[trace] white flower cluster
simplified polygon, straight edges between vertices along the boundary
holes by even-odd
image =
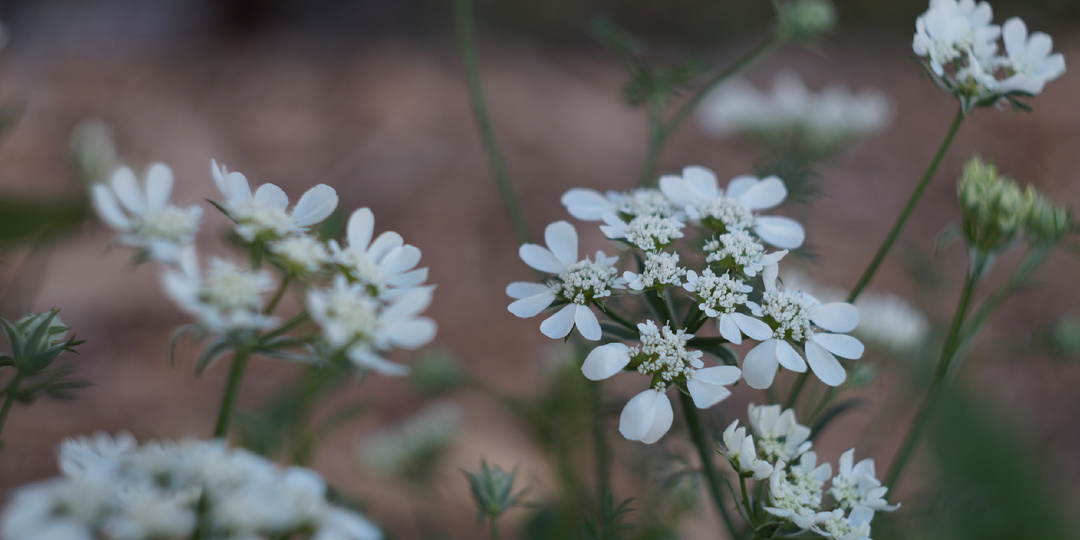
[[[686,167],[682,174],[660,177],[659,189],[639,189],[629,193],[602,193],[586,189],[571,189],[561,199],[570,214],[584,220],[604,222],[599,229],[639,263],[638,272],[626,271],[617,279],[616,258],[598,252],[595,259],[578,259],[578,234],[572,225],[563,221],[552,223],[545,230],[546,247],[528,243],[520,248],[520,256],[529,266],[553,276],[542,283],[513,282],[506,291],[515,300],[508,309],[523,319],[537,315],[553,305],[563,306],[541,324],[541,332],[554,339],[566,337],[575,325],[584,338],[597,341],[605,335],[591,306],[598,307],[622,329],[607,335],[612,341],[635,335],[640,347],[616,342],[598,346],[588,356],[581,370],[591,380],[605,379],[625,369],[650,377],[649,389],[630,400],[623,412],[619,430],[628,438],[653,443],[671,426],[671,405],[663,393],[673,385],[690,394],[698,408],[709,407],[728,396],[727,386],[743,377],[754,388],[769,388],[779,366],[804,373],[809,367],[824,383],[835,386],[846,380],[846,371],[835,356],[856,360],[864,348],[858,340],[845,334],[858,324],[858,311],[847,303],[822,304],[808,295],[777,286],[778,264],[788,250],[802,246],[805,234],[801,224],[787,217],[759,214],[782,203],[788,192],[778,177],[738,176],[721,190],[715,173],[701,166]],[[711,318],[720,332],[720,343],[740,344],[745,336],[760,342],[747,356],[741,369],[735,366],[704,367],[702,351],[692,351],[694,335]],[[613,312],[609,300],[626,292],[638,293],[660,320],[631,321]],[[695,239],[684,249],[678,244],[682,238]],[[769,252],[765,243],[784,249]],[[680,267],[683,260],[701,267]]]
[[[1037,95],[1043,91],[1045,84],[1057,78],[1065,72],[1064,58],[1060,53],[1051,54],[1053,43],[1051,37],[1041,32],[1028,33],[1025,23],[1017,17],[1010,18],[1001,26],[992,24],[993,14],[990,4],[971,0],[931,0],[927,11],[918,17],[912,46],[916,55],[922,58],[935,83],[961,100],[964,109],[992,105],[1002,99]],[[1003,40],[1005,51],[1000,52],[998,38]]]
[[[358,514],[330,504],[326,499],[327,485],[313,470],[296,467],[283,469],[250,452],[226,448],[222,441],[155,441],[139,446],[129,434],[110,436],[99,432],[94,436],[66,440],[61,446],[58,462],[63,476],[18,489],[0,519],[0,537],[4,540],[41,540],[62,538],[66,540],[167,540],[200,537],[208,540],[285,538],[300,534],[313,540],[381,540],[382,534],[374,524]]]
[[[725,431],[720,452],[741,477],[769,483],[764,509],[783,526],[794,526],[793,534],[810,530],[824,537],[842,540],[869,538],[871,521],[875,512],[895,510],[899,505],[889,505],[885,499],[888,488],[882,485],[876,476],[873,459],[866,459],[854,464],[854,448],[844,452],[840,459],[838,473],[833,477],[830,463],[818,464],[816,453],[811,450],[810,429],[798,423],[793,410],[781,411],[780,405],[758,406],[751,404],[748,408],[748,421],[751,434],[735,420]],[[830,488],[824,487],[831,477]]]
[[[824,152],[832,151],[855,139],[881,131],[890,123],[894,114],[888,97],[877,89],[865,89],[855,94],[841,86],[829,86],[816,93],[810,90],[799,76],[790,72],[779,72],[774,77],[771,90],[762,92],[746,81],[738,80],[719,86],[705,97],[697,112],[698,124],[705,133],[716,136],[743,135],[774,142],[797,137]]]

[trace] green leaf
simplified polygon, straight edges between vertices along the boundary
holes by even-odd
[[[198,377],[216,360],[222,356],[235,349],[234,345],[231,340],[225,337],[220,337],[215,340],[205,348],[196,363],[195,372]]]
[[[66,196],[53,199],[38,200],[0,197],[0,231],[0,246],[11,244],[62,232],[84,222],[89,217],[89,204],[85,193],[74,197]]]

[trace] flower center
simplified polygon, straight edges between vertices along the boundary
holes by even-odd
[[[661,191],[654,189],[638,189],[626,195],[616,203],[616,211],[624,217],[629,217],[649,215],[655,215],[663,217],[668,217],[674,215],[676,210],[670,201]]]
[[[253,201],[249,206],[236,214],[237,221],[248,228],[256,236],[265,236],[275,238],[282,237],[298,229],[292,217],[283,210],[268,207],[262,204]]]
[[[679,257],[678,253],[660,253],[648,252],[646,256],[643,272],[640,277],[642,284],[647,288],[663,285],[669,285],[676,286],[681,284],[681,276],[686,275],[686,270],[678,266]]]
[[[753,226],[754,218],[751,210],[737,200],[725,197],[718,197],[697,207],[700,214],[703,225],[711,229],[722,232],[728,232],[746,229]]]
[[[763,294],[763,320],[774,328],[774,338],[794,342],[800,342],[805,340],[813,333],[810,320],[808,307],[800,294],[788,291],[774,291]]]
[[[141,223],[136,228],[136,234],[150,238],[166,240],[178,244],[186,243],[194,237],[198,229],[198,218],[196,214],[170,205],[155,211],[149,212],[143,215]]]
[[[309,272],[313,272],[319,269],[329,256],[325,246],[317,240],[309,236],[297,236],[286,238],[270,245],[270,249],[284,259],[291,265]]]
[[[344,342],[350,344],[358,341],[369,340],[377,333],[379,304],[376,299],[365,295],[355,294],[333,294],[329,299],[327,307],[327,317],[335,322],[342,331]]]
[[[350,249],[340,253],[341,263],[345,268],[347,275],[353,280],[365,286],[374,297],[386,292],[388,285],[386,272],[376,263],[368,258],[366,254],[357,250]]]
[[[587,258],[567,267],[559,276],[561,282],[555,286],[556,292],[564,299],[570,302],[584,305],[589,303],[592,299],[610,296],[614,285],[614,276],[618,271],[610,265],[599,262],[594,262]]]
[[[731,278],[727,273],[717,276],[711,269],[706,268],[702,273],[696,286],[696,291],[702,302],[707,308],[719,313],[731,313],[735,311],[735,307],[746,303],[748,299],[747,293],[753,289],[737,278]]]
[[[679,222],[672,218],[655,215],[639,215],[631,220],[626,227],[625,238],[630,242],[644,251],[656,251],[671,244],[674,240],[683,236]]]
[[[211,269],[200,290],[199,299],[203,302],[224,311],[257,311],[261,304],[261,294],[264,287],[260,276],[230,266],[224,265]]]
[[[680,329],[674,332],[667,325],[659,330],[651,320],[639,326],[641,345],[630,349],[631,365],[636,364],[638,373],[653,376],[653,387],[661,391],[670,383],[678,379],[684,379],[696,368],[702,365],[701,359],[703,352],[686,350],[686,342],[694,336]]]

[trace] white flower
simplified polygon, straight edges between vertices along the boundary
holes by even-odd
[[[326,264],[330,262],[330,254],[325,244],[314,237],[309,235],[295,235],[271,242],[267,245],[270,251],[280,257],[291,273],[316,273]]]
[[[852,511],[847,517],[842,509],[837,509],[819,516],[819,522],[812,527],[813,531],[827,538],[838,540],[870,540],[870,525],[874,512],[865,508],[859,508]]]
[[[1025,23],[1016,16],[1005,21],[1002,27],[1002,36],[1007,54],[1001,61],[1001,65],[1011,75],[1001,82],[1000,91],[1007,92],[1018,91],[1034,95],[1042,92],[1046,83],[1057,78],[1065,72],[1064,56],[1060,53],[1050,54],[1053,45],[1051,36],[1041,32],[1036,32],[1029,35]]]
[[[806,372],[807,365],[822,382],[830,386],[837,386],[846,380],[846,372],[834,355],[849,359],[856,359],[862,356],[864,346],[855,338],[842,333],[852,331],[859,323],[859,311],[851,304],[840,302],[823,304],[808,294],[778,289],[774,281],[767,280],[761,307],[753,313],[773,328],[773,336],[749,351],[744,359],[743,374],[748,384],[753,388],[764,389],[772,384],[778,365],[796,372]],[[805,350],[806,360],[797,352],[792,344],[800,345]],[[818,332],[812,327],[817,326],[827,332]]]
[[[650,388],[636,395],[628,401],[620,416],[619,431],[625,438],[649,444],[655,443],[669,430],[673,420],[673,412],[671,404],[663,389],[654,389]]]
[[[771,514],[786,520],[803,530],[811,529],[823,516],[819,514],[824,483],[831,474],[831,466],[827,463],[816,466],[817,455],[811,451],[803,454],[798,465],[787,467],[784,461],[777,462],[769,482],[769,504],[764,509]]]
[[[123,244],[144,249],[151,259],[166,262],[176,261],[181,247],[192,243],[198,231],[202,209],[197,206],[182,208],[169,204],[168,200],[173,186],[173,175],[169,167],[161,163],[154,163],[147,172],[144,186],[140,186],[131,168],[121,167],[112,174],[109,184],[95,184],[92,189],[92,200],[97,213],[106,223],[122,232],[119,241]]]
[[[742,229],[718,235],[719,236],[706,242],[704,249],[707,253],[706,261],[719,267],[736,271],[749,278],[761,273],[765,282],[775,278],[778,272],[778,262],[789,252],[785,250],[766,254],[764,246],[750,234]]]
[[[421,257],[421,251],[413,245],[405,244],[399,233],[388,231],[374,237],[374,216],[369,208],[361,208],[351,213],[347,227],[347,247],[342,250],[334,240],[330,242],[333,257],[351,281],[359,283],[369,288],[372,293],[385,299],[419,286],[428,278],[428,268],[415,268]]]
[[[83,436],[65,439],[60,446],[58,457],[58,462],[61,472],[66,476],[74,478],[92,474],[102,476],[107,476],[113,474],[112,466],[117,462],[119,458],[130,453],[138,446],[137,442],[130,433],[122,432],[113,437],[104,432],[96,432],[92,438]]]
[[[224,166],[219,167],[216,162],[211,161],[211,172],[217,186],[226,199],[222,206],[237,225],[237,233],[247,241],[278,239],[304,231],[309,227],[323,221],[332,214],[338,203],[338,197],[334,189],[324,184],[319,184],[305,192],[291,212],[286,212],[289,202],[288,197],[280,187],[269,183],[261,185],[253,194],[245,175],[235,172],[229,173]]]
[[[681,213],[679,208],[674,204],[659,190],[652,188],[640,188],[628,193],[610,191],[605,195],[595,190],[583,188],[575,188],[567,191],[560,200],[573,217],[585,221],[601,221],[606,214],[615,214],[628,220],[634,217],[648,215],[679,218]]]
[[[190,246],[181,253],[178,270],[170,269],[165,271],[162,280],[165,291],[181,309],[198,318],[201,325],[211,330],[220,331],[267,328],[275,324],[276,319],[262,314],[263,295],[274,288],[274,279],[265,271],[258,272],[241,269],[229,262],[218,258],[211,258],[210,267],[205,276],[200,273],[194,248]]]
[[[781,405],[768,405],[758,406],[751,403],[748,407],[748,424],[757,437],[757,448],[761,457],[772,463],[780,461],[791,462],[797,457],[810,450],[812,444],[808,439],[811,433],[809,428],[798,423],[793,409],[788,409],[781,412]]]
[[[535,244],[525,244],[520,247],[519,254],[523,261],[534,269],[557,275],[557,280],[547,284],[520,282],[511,283],[506,290],[507,295],[517,300],[507,307],[511,313],[522,318],[529,318],[537,315],[557,300],[566,302],[565,306],[541,324],[541,333],[553,339],[560,339],[568,335],[576,325],[583,338],[594,341],[600,339],[602,333],[599,322],[589,306],[595,300],[600,300],[611,295],[613,290],[625,287],[624,280],[616,277],[617,271],[613,266],[618,257],[608,257],[601,251],[596,252],[595,261],[588,258],[578,261],[578,240],[576,231],[572,225],[564,221],[558,221],[548,225],[545,229],[546,248]]]
[[[737,420],[731,423],[723,434],[723,444],[719,451],[721,455],[727,458],[738,473],[743,476],[751,477],[757,480],[768,478],[773,473],[773,466],[766,460],[759,458],[755,445],[753,437],[746,434],[746,428],[739,426]]]
[[[332,507],[324,515],[318,530],[311,540],[382,540],[383,536],[381,532],[371,521],[356,513],[337,507]]]
[[[1001,32],[1000,26],[990,24],[993,17],[991,6],[985,2],[976,3],[972,0],[931,0],[928,10],[916,19],[916,33],[913,39],[913,50],[919,57],[927,57],[934,73],[941,77],[945,73],[944,66],[960,59],[966,60],[969,52],[978,58],[987,58],[996,53],[996,41]]]
[[[396,295],[386,306],[372,295],[365,285],[358,283],[349,283],[344,276],[338,275],[329,289],[310,289],[307,296],[307,304],[312,318],[320,325],[327,343],[334,349],[345,349],[346,356],[357,365],[387,375],[403,375],[408,373],[408,368],[382,358],[377,352],[397,347],[414,349],[428,343],[434,337],[437,327],[432,319],[417,316],[430,305],[433,287],[417,287]]]
[[[601,231],[610,239],[623,239],[629,244],[647,252],[654,252],[670,245],[676,239],[683,237],[682,229],[686,224],[674,217],[667,217],[653,214],[641,215],[634,217],[627,222],[614,213],[608,213],[603,216],[606,225],[600,226]]]
[[[163,492],[153,489],[138,489],[125,492],[123,498],[121,507],[105,526],[105,536],[111,540],[143,540],[151,538],[178,538],[187,536],[193,530],[196,520],[195,502],[189,497],[182,494]]]
[[[644,268],[641,274],[628,271],[624,272],[623,277],[627,283],[627,287],[636,291],[667,286],[677,286],[682,283],[681,278],[688,271],[678,266],[679,254],[663,252],[658,253],[650,252],[645,254]]]
[[[717,324],[722,336],[729,341],[735,344],[741,343],[743,333],[756,340],[768,339],[773,333],[772,329],[765,323],[753,317],[736,311],[736,308],[748,306],[748,294],[754,289],[738,278],[733,278],[727,274],[717,276],[711,269],[705,268],[699,277],[692,269],[687,276],[687,282],[683,287],[688,291],[694,293],[700,302],[698,307],[710,317],[717,318]]]
[[[0,538],[7,540],[90,540],[96,538],[94,527],[117,501],[111,485],[106,478],[95,475],[78,478],[58,478],[22,487],[14,491],[0,521]]]
[[[787,196],[786,187],[778,177],[772,176],[761,179],[751,176],[739,176],[732,179],[726,191],[719,188],[717,177],[711,170],[698,166],[690,166],[683,169],[683,176],[667,175],[660,177],[660,189],[674,203],[684,207],[687,214],[692,220],[699,221],[705,226],[722,233],[736,230],[751,229],[763,240],[777,247],[792,249],[801,246],[805,238],[805,231],[797,221],[781,216],[757,216],[754,212],[772,208],[780,204]]]
[[[905,354],[917,349],[926,341],[929,331],[929,322],[925,314],[897,295],[869,290],[860,295],[854,304],[859,311],[860,318],[858,326],[851,332],[860,340],[883,348],[897,354]]]
[[[895,511],[900,505],[889,505],[884,497],[889,488],[882,486],[876,476],[874,463],[873,459],[865,459],[853,465],[854,449],[850,449],[841,455],[839,463],[839,470],[837,476],[833,478],[829,493],[839,506],[846,510],[865,508],[875,511]]]
[[[741,376],[741,371],[738,367],[725,365],[694,369],[687,375],[686,386],[696,407],[703,409],[710,407],[727,398],[732,393],[726,387],[731,385],[738,381]]]

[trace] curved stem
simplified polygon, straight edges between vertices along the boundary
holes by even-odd
[[[4,391],[5,397],[2,408],[0,408],[0,432],[1,434],[9,413],[14,403],[18,391],[18,387],[23,378],[22,373],[16,373]],[[3,448],[2,438],[0,440],[0,449]]]
[[[965,281],[935,373],[926,397],[922,405],[916,414],[909,432],[903,441],[884,480],[884,485],[888,486],[895,493],[897,482],[917,443],[925,429],[945,383],[950,364],[956,353],[961,328],[977,283],[982,273],[983,264],[978,260],[981,256],[973,254],[976,260],[972,270],[968,272]]]
[[[953,140],[965,116],[963,109],[957,111],[943,141],[890,231],[848,296],[847,302],[854,302],[871,280],[891,248],[936,171]]]
[[[270,302],[264,310],[263,314],[267,315],[271,314],[276,308],[284,296],[284,295],[293,276],[293,273],[287,273],[282,279],[277,290],[272,298]]]
[[[473,113],[481,136],[486,154],[503,203],[519,241],[528,244],[532,239],[522,210],[510,179],[505,162],[492,126],[481,83],[475,43],[471,0],[455,0],[454,5],[455,30],[458,38]]]
[[[214,432],[214,438],[223,438],[227,437],[229,426],[249,356],[251,352],[241,347],[235,352],[232,367],[229,374],[218,417]]]
[[[697,409],[689,395],[679,392],[680,400],[683,412],[692,440],[702,462],[703,473],[706,479],[710,495],[716,508],[720,515],[732,539],[740,538],[729,511],[725,505],[723,492],[720,483],[721,479],[715,468],[713,461],[714,452],[707,440]]]

